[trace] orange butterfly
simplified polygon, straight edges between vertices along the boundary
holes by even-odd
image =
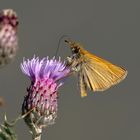
[[[80,44],[72,41],[66,40],[65,41],[70,47],[72,52],[72,56],[71,57],[67,57],[67,66],[69,66],[70,67],[72,72],[78,72],[79,83],[81,95],[81,97],[83,97],[87,96],[87,86],[90,90],[97,91],[103,91],[118,83],[123,80],[126,76],[127,75],[127,71],[126,70],[107,61],[90,53],[84,49],[83,48]]]

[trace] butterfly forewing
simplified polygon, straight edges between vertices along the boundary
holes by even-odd
[[[89,89],[93,90],[94,91],[102,91],[107,89],[113,85],[114,85],[118,83],[123,80],[126,76],[127,75],[127,71],[126,70],[111,63],[101,58],[96,56],[89,53],[85,53],[83,57],[85,57],[84,61],[86,61],[82,64],[81,69],[82,69],[81,72],[80,76],[84,77],[84,84],[89,87]],[[82,78],[80,77],[79,77],[80,79]]]

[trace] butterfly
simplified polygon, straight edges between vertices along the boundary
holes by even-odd
[[[93,54],[92,54],[83,48],[80,44],[73,41],[67,40],[64,41],[69,45],[72,52],[72,56],[71,57],[67,57],[67,66],[71,68],[72,73],[75,72],[79,73],[78,74],[79,84],[81,95],[81,97],[83,97],[87,96],[87,88],[88,88],[93,91],[103,91],[111,87],[112,86],[117,84],[123,80],[127,75],[127,71],[123,68],[115,65]]]

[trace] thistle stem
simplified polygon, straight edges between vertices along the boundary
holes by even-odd
[[[39,135],[33,138],[33,140],[41,140],[41,134],[39,134]]]
[[[42,129],[37,128],[36,127],[34,131],[31,132],[33,133],[32,138],[34,140],[41,140]]]

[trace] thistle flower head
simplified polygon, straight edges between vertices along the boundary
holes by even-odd
[[[5,9],[0,12],[0,66],[4,66],[4,65],[9,63],[15,57],[18,46],[17,28],[18,26],[18,20],[16,12],[15,12],[11,9]]]
[[[22,62],[21,67],[22,72],[30,78],[31,82],[31,84],[27,90],[28,93],[25,98],[22,107],[22,113],[24,114],[31,110],[32,110],[30,114],[25,118],[25,121],[32,131],[34,135],[35,134],[36,134],[38,130],[42,130],[43,127],[45,127],[50,124],[53,124],[57,115],[57,106],[58,92],[58,88],[64,83],[60,80],[69,75],[70,70],[66,67],[65,63],[62,63],[60,59],[56,60],[55,58],[51,59],[47,57],[40,60],[38,57],[35,57],[30,60],[23,60],[23,64]]]
[[[37,80],[46,79],[53,79],[53,81],[58,81],[60,79],[64,78],[69,73],[69,69],[67,67],[66,69],[65,63],[62,63],[60,57],[59,60],[56,60],[54,56],[54,58],[49,60],[49,58],[47,57],[40,60],[39,61],[39,57],[35,57],[35,55],[32,60],[27,59],[27,61],[23,60],[23,63],[21,65],[21,69],[24,74],[25,74],[30,78],[32,82],[36,82]]]

